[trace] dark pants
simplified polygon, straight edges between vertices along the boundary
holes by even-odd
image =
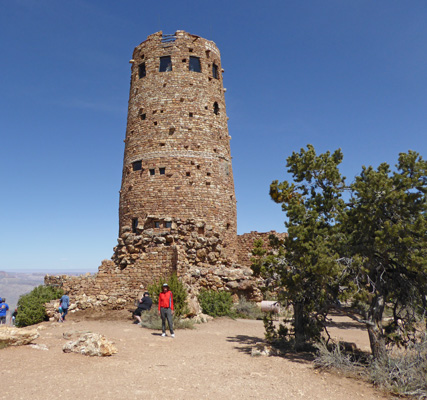
[[[66,316],[68,312],[68,308],[62,308],[62,312],[61,316],[62,320],[65,320],[65,316]]]
[[[161,307],[160,309],[160,313],[162,321],[162,332],[165,333],[166,331],[166,318],[167,320],[170,332],[172,334],[174,333],[172,315],[172,313],[170,308],[165,308]]]

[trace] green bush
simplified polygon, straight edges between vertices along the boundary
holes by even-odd
[[[232,308],[233,304],[231,293],[223,291],[202,290],[198,297],[199,302],[203,312],[204,313],[214,317],[225,316],[229,316],[234,317],[235,313]]]
[[[18,313],[16,319],[16,325],[19,327],[27,326],[39,323],[48,319],[44,305],[46,303],[52,300],[60,298],[63,294],[63,290],[49,286],[40,285],[32,290],[30,293],[20,296],[18,303]]]
[[[167,283],[171,292],[173,293],[174,309],[174,315],[177,317],[183,316],[189,313],[187,302],[187,298],[188,294],[182,282],[178,278],[176,274],[173,274],[167,281],[162,279],[147,288],[149,292],[152,297],[154,303],[158,305],[158,299],[164,283]]]

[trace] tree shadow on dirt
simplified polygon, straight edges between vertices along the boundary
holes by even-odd
[[[333,327],[341,329],[355,329],[364,331],[366,329],[365,325],[355,321],[343,321],[339,322],[335,321],[330,321],[325,325],[328,327]]]
[[[228,342],[239,344],[233,348],[238,351],[250,355],[252,354],[252,350],[256,345],[258,343],[265,343],[265,341],[258,337],[243,335],[237,335],[233,337],[227,337]],[[291,361],[305,364],[310,362],[314,360],[314,354],[307,352],[279,351],[278,351],[274,353],[269,356],[275,357],[279,357],[284,358]]]

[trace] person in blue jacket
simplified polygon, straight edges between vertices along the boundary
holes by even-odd
[[[6,324],[7,311],[9,310],[9,307],[7,303],[5,298],[0,298],[0,325],[2,324]]]
[[[65,316],[67,315],[70,301],[69,296],[66,294],[65,294],[61,297],[60,302],[60,309],[62,310],[60,316],[59,322],[64,322],[65,320]]]

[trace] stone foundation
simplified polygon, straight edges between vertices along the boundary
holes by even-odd
[[[260,281],[254,277],[250,265],[250,255],[254,240],[261,238],[267,244],[269,235],[273,233],[280,237],[284,235],[273,232],[263,233],[253,232],[238,237],[240,246],[238,254],[241,264],[234,264],[227,258],[220,235],[209,226],[200,221],[190,220],[183,221],[171,219],[171,228],[143,230],[132,233],[130,227],[125,227],[116,247],[112,259],[103,261],[97,273],[78,276],[45,276],[45,285],[61,286],[70,296],[74,310],[104,307],[119,309],[133,306],[135,301],[149,286],[162,278],[167,279],[171,274],[176,273],[188,290],[190,299],[194,301],[201,289],[230,291],[233,295],[244,296],[253,301],[262,301],[262,294],[258,288]]]

